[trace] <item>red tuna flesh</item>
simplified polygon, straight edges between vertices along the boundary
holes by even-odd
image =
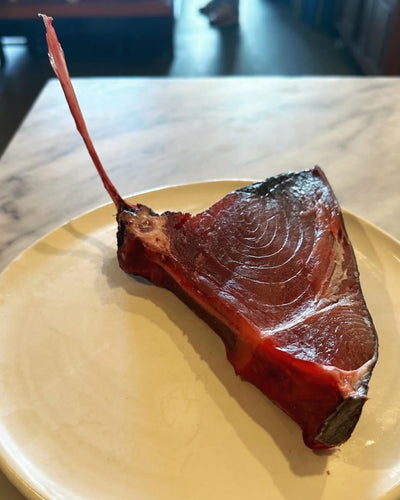
[[[183,300],[219,334],[225,344],[227,355],[237,374],[257,386],[301,426],[305,443],[313,449],[338,445],[348,438],[357,422],[366,398],[368,381],[377,358],[377,337],[361,292],[355,257],[345,229],[339,205],[321,169],[315,169],[281,175],[230,193],[207,210],[197,215],[168,212],[160,215],[145,206],[127,207],[118,214],[118,257],[121,268],[128,273],[144,276],[157,285],[168,288]]]

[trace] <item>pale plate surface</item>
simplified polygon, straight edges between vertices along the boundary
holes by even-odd
[[[357,255],[364,294],[380,336],[380,357],[370,384],[370,397],[351,440],[334,452],[316,454],[303,445],[300,429],[255,388],[235,376],[219,338],[172,294],[124,274],[116,265],[115,207],[107,206],[84,215],[55,231],[24,252],[0,277],[0,461],[5,472],[28,498],[119,500],[126,499],[280,499],[397,498],[396,486],[400,481],[400,244],[353,214],[345,213],[346,224]],[[244,183],[236,180],[168,188],[134,197],[158,211],[169,209],[197,212]]]

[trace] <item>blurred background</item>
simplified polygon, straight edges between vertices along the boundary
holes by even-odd
[[[296,76],[345,75],[349,76],[376,75],[395,75],[400,73],[400,0],[240,0],[240,25],[223,29],[212,28],[206,17],[198,13],[205,0],[44,0],[0,0],[0,155],[4,150],[46,81],[53,76],[47,59],[43,24],[37,17],[38,11],[54,17],[54,24],[65,51],[72,76],[108,76],[129,75],[153,77],[213,77],[225,75]]]

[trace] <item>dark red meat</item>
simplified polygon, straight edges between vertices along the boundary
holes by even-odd
[[[123,200],[107,176],[89,136],[70,80],[63,53],[51,24],[51,18],[43,16],[46,27],[50,61],[61,83],[73,116],[101,178],[117,209],[118,235],[118,257],[121,268],[126,272],[146,277],[156,285],[168,288],[183,300],[219,334],[225,345],[228,358],[237,373],[263,391],[301,426],[306,444],[313,449],[336,446],[348,438],[357,422],[366,398],[369,378],[377,359],[377,336],[361,292],[356,262],[336,198],[320,168],[281,175],[230,193],[207,210],[195,216],[173,212],[158,215],[146,206],[129,204]]]
[[[339,444],[349,437],[359,417],[367,392],[367,384],[377,357],[377,339],[372,322],[361,293],[355,259],[343,222],[339,206],[320,168],[281,175],[230,193],[206,211],[192,217],[187,214],[175,213],[155,214],[146,206],[127,207],[118,214],[118,257],[121,268],[126,272],[143,276],[175,293],[212,326],[224,341],[228,358],[238,374],[258,387],[273,400],[302,427],[306,444],[312,448],[329,447]]]

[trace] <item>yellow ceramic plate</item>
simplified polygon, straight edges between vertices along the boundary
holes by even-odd
[[[355,215],[345,212],[346,224],[358,258],[364,294],[380,336],[380,357],[370,384],[370,396],[352,438],[337,451],[316,454],[303,445],[300,429],[257,389],[234,375],[218,336],[172,294],[124,274],[116,265],[115,208],[107,205],[66,224],[27,249],[0,277],[0,457],[3,470],[28,498],[117,500],[210,499],[326,499],[351,498],[374,499],[386,496],[396,498],[395,485],[400,482],[400,244]],[[227,181],[166,188],[134,197],[158,210],[173,209],[197,212],[244,183]]]

